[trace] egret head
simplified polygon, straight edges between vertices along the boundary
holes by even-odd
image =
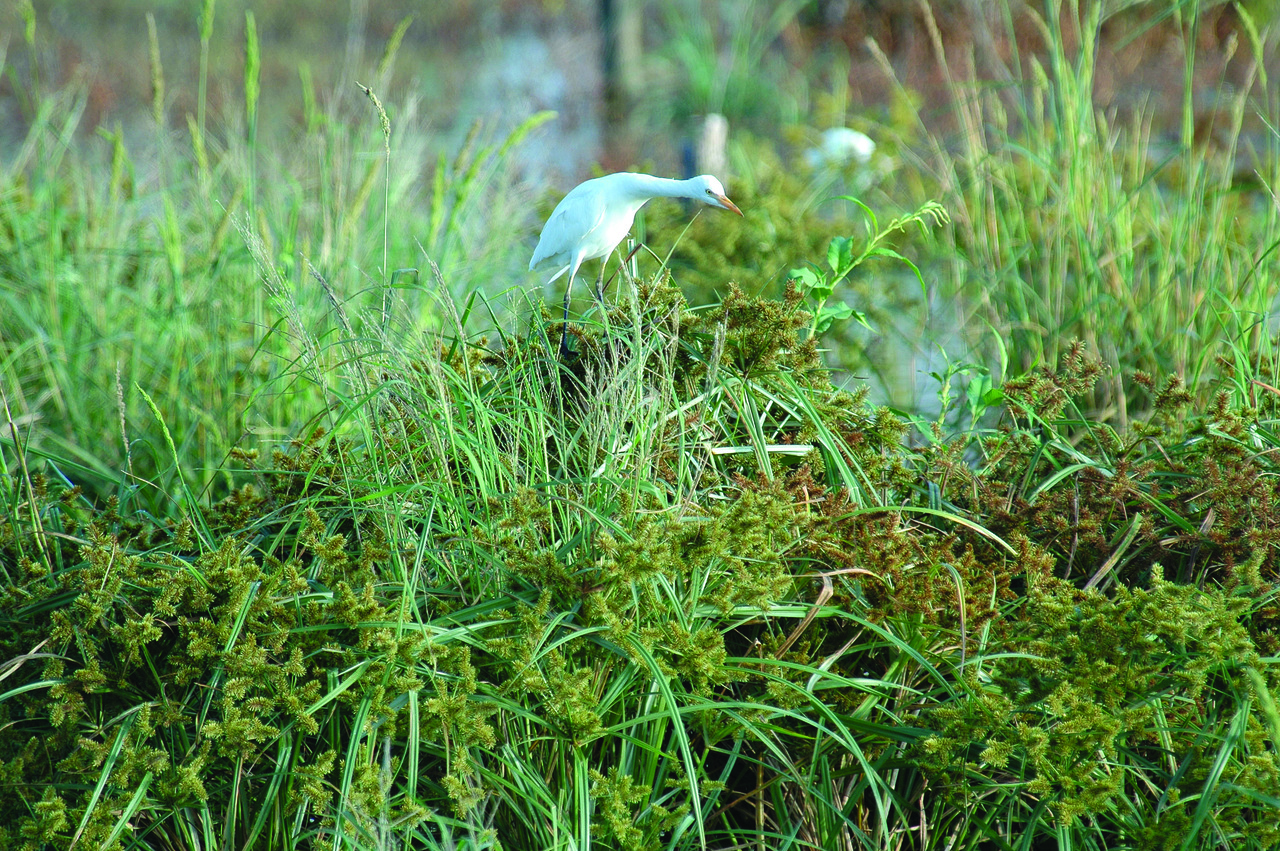
[[[711,175],[702,175],[692,179],[691,183],[694,188],[694,192],[691,196],[709,205],[732,211],[741,216],[742,212],[727,196],[723,186],[717,178]]]

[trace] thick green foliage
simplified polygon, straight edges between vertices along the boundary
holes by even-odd
[[[624,850],[664,847],[675,833],[698,845],[696,824],[722,838],[752,835],[758,812],[818,847],[901,837],[923,812],[939,836],[952,829],[993,840],[1084,828],[1113,844],[1158,848],[1189,834],[1264,849],[1278,840],[1267,812],[1277,786],[1276,565],[1269,516],[1271,453],[1244,450],[1271,428],[1229,397],[1198,415],[1175,384],[1161,394],[1156,420],[1122,436],[1063,414],[1098,372],[1079,347],[1060,368],[1005,385],[1006,415],[998,431],[931,436],[919,450],[903,449],[904,423],[830,387],[818,367],[796,298],[761,302],[736,293],[695,320],[663,283],[637,289],[648,309],[613,311],[608,331],[576,330],[583,353],[565,372],[547,372],[540,336],[510,342],[504,352],[420,358],[406,363],[360,437],[312,433],[260,469],[251,453],[239,456],[255,482],[206,510],[166,523],[86,499],[7,459],[0,639],[1,848],[125,847],[136,837],[189,845],[201,834],[229,847],[262,840],[295,846],[332,834],[430,847],[465,828],[493,847],[540,847],[560,828]],[[1186,581],[1167,581],[1162,565],[1177,565]]]
[[[1050,578],[1029,593],[1015,636],[1000,643],[1008,655],[985,664],[966,678],[967,697],[927,711],[938,732],[921,743],[922,765],[948,779],[948,793],[964,800],[989,785],[1016,786],[1029,801],[1046,803],[1059,823],[1081,817],[1118,816],[1129,838],[1147,845],[1174,824],[1179,842],[1189,827],[1197,793],[1214,783],[1210,776],[1215,756],[1239,747],[1240,763],[1232,772],[1232,789],[1222,792],[1213,807],[1217,830],[1271,848],[1280,838],[1274,819],[1262,817],[1253,804],[1273,794],[1280,783],[1280,756],[1268,740],[1264,716],[1251,714],[1247,669],[1264,668],[1247,626],[1249,603],[1269,589],[1253,585],[1207,592],[1155,578],[1150,589],[1119,589],[1110,597]],[[1123,813],[1141,788],[1159,789],[1168,798],[1158,823],[1151,812]]]
[[[30,503],[35,524],[7,528],[1,544],[12,581],[3,588],[1,658],[25,668],[18,682],[36,683],[36,690],[14,689],[0,707],[6,730],[0,744],[6,794],[0,797],[0,833],[11,847],[61,847],[75,834],[90,847],[110,848],[120,814],[139,786],[166,808],[196,807],[224,819],[238,796],[261,802],[276,796],[286,819],[305,806],[325,812],[333,795],[326,782],[335,766],[335,753],[320,729],[328,724],[344,729],[356,713],[389,723],[397,715],[389,700],[424,686],[411,670],[423,640],[420,634],[397,629],[393,603],[375,590],[376,566],[387,558],[387,545],[372,531],[350,550],[343,535],[329,535],[315,510],[302,510],[280,559],[264,553],[223,521],[266,508],[265,500],[241,493],[208,512],[209,531],[218,544],[196,543],[188,526],[161,527],[86,509],[72,491]],[[40,800],[66,814],[54,820],[40,812]],[[261,778],[230,797],[228,792],[247,778]],[[107,781],[96,795],[87,794],[98,776]],[[173,826],[159,826],[160,834],[173,836]]]
[[[824,298],[850,302],[882,328],[916,287],[830,265],[838,290],[810,303],[782,275],[804,261],[859,256],[861,236],[763,141],[734,138],[740,219],[707,210],[693,221],[672,203],[646,208],[646,242],[672,258],[654,279],[618,278],[615,305],[570,330],[575,357],[553,356],[559,329],[544,321],[492,348],[465,330],[491,304],[472,290],[509,281],[528,251],[510,232],[526,206],[503,162],[540,114],[492,145],[477,131],[451,157],[425,153],[412,102],[364,114],[319,109],[307,70],[295,156],[279,160],[258,144],[260,59],[253,16],[245,18],[244,113],[210,133],[204,96],[214,3],[201,9],[201,93],[183,134],[167,124],[162,69],[153,57],[156,168],[135,169],[120,129],[105,132],[101,159],[69,146],[84,98],[28,80],[27,135],[0,203],[0,463],[0,851],[87,848],[675,848],[1275,848],[1280,776],[1276,347],[1265,335],[1276,270],[1277,211],[1233,184],[1233,158],[1202,150],[1188,132],[1173,157],[1155,156],[1140,121],[1126,137],[1093,111],[1091,39],[1069,52],[1058,26],[1072,16],[1083,35],[1105,23],[1097,3],[1043,18],[1049,66],[1027,65],[1033,79],[971,92],[955,77],[964,145],[935,144],[932,176],[903,148],[894,187],[936,186],[954,223],[920,280],[933,294],[973,293],[963,320],[1012,341],[1010,364],[1054,363],[994,386],[966,364],[969,431],[947,401],[935,422],[910,421],[831,385],[818,353]],[[697,63],[710,28],[676,43],[672,66],[699,70],[687,110],[760,108],[760,60],[803,3],[783,3],[737,18],[731,66]],[[240,437],[247,428],[309,432],[264,462]],[[389,271],[420,244],[441,269],[436,303],[412,270]],[[1099,393],[1103,371],[1070,336],[1076,332],[1122,366]],[[1150,378],[1133,367],[1223,377],[1223,386]],[[681,292],[723,294],[712,307],[691,312]],[[1233,151],[1250,86],[1231,105]],[[1256,173],[1266,187],[1277,185],[1273,149]],[[392,37],[378,76],[385,77],[407,22]],[[1179,14],[1180,38],[1194,41],[1196,15]],[[27,51],[34,57],[34,8],[25,3]],[[1228,357],[1208,344],[1225,327]]]

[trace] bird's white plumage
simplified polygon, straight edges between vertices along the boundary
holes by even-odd
[[[864,165],[870,161],[876,150],[876,143],[865,134],[847,127],[835,127],[824,131],[821,135],[820,144],[806,152],[805,159],[809,166],[815,168],[826,166],[842,167],[850,163]]]
[[[588,260],[608,257],[631,230],[636,212],[653,197],[689,198],[741,214],[740,210],[727,198],[722,184],[714,176],[704,175],[686,180],[677,180],[636,173],[615,173],[583,182],[570,191],[557,205],[545,224],[529,265],[530,272],[543,266],[558,269],[547,283],[553,282],[568,272],[570,281],[566,284],[565,313],[567,318],[569,297],[573,282],[582,264]]]
[[[530,271],[543,266],[557,268],[553,281],[570,270],[574,275],[583,262],[609,255],[629,232],[637,211],[652,197],[683,197],[739,212],[726,197],[723,187],[715,177],[706,175],[686,180],[675,180],[634,173],[615,173],[581,183],[568,193],[556,207],[544,226],[530,263]]]

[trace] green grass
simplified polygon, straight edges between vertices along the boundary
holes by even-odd
[[[715,52],[694,49],[705,28],[664,30],[669,52],[696,66],[687,90],[662,88],[653,100],[678,105],[694,98],[680,118],[724,108],[735,131],[730,147],[734,196],[745,199],[742,221],[701,215],[675,253],[676,264],[692,266],[687,282],[707,292],[735,279],[749,291],[778,292],[782,272],[818,258],[830,236],[860,232],[858,213],[828,199],[848,186],[883,215],[905,213],[933,198],[952,216],[949,227],[914,240],[910,252],[929,284],[923,300],[912,283],[881,274],[850,276],[838,295],[871,318],[877,333],[837,328],[828,336],[835,364],[879,381],[878,395],[905,409],[930,407],[911,374],[882,377],[890,362],[913,358],[935,369],[941,347],[957,362],[983,365],[999,379],[1056,362],[1072,340],[1083,340],[1115,370],[1091,393],[1088,409],[1121,427],[1150,410],[1134,375],[1181,376],[1206,393],[1223,374],[1216,361],[1231,354],[1221,343],[1274,329],[1280,260],[1280,214],[1273,200],[1280,177],[1280,96],[1262,61],[1277,52],[1275,13],[1264,6],[1242,8],[1230,79],[1208,77],[1213,57],[1199,57],[1194,49],[1202,15],[1217,5],[1178,1],[1113,5],[1049,0],[989,10],[994,39],[1011,50],[984,79],[974,79],[962,45],[947,43],[943,69],[956,131],[940,132],[939,106],[904,88],[888,58],[871,44],[885,76],[897,87],[887,108],[857,108],[839,60],[816,51],[808,81],[760,72],[749,40],[730,38]],[[1182,51],[1186,75],[1173,99],[1175,115],[1158,111],[1159,92],[1134,109],[1098,101],[1095,80],[1102,44],[1119,57],[1104,70],[1118,76],[1125,42],[1160,24],[1167,49]],[[812,128],[848,124],[869,132],[879,146],[871,166],[832,176],[814,173],[802,161]],[[747,131],[759,117],[741,103],[760,84],[781,88],[767,108],[811,102],[808,114],[783,116],[790,145],[761,144]],[[650,215],[658,242],[669,242],[685,226],[679,215]],[[748,4],[741,18],[724,24],[727,35],[768,15],[768,4]],[[922,19],[921,39],[931,37],[935,56],[943,55],[942,33]],[[1044,42],[1041,52],[1020,54],[1017,34]],[[939,15],[956,15],[954,4],[940,5]]]
[[[363,321],[365,309],[376,308],[383,324],[390,310],[406,328],[438,325],[423,294],[433,282],[414,268],[434,262],[450,270],[454,293],[467,292],[493,271],[518,269],[524,254],[516,244],[492,238],[485,213],[514,218],[521,192],[504,167],[512,146],[548,116],[536,115],[503,139],[479,125],[455,153],[430,157],[414,102],[394,106],[393,133],[384,140],[375,109],[354,86],[319,107],[304,73],[304,110],[293,145],[266,151],[255,138],[256,87],[246,84],[242,114],[220,116],[218,133],[191,115],[180,132],[159,125],[142,156],[128,150],[120,127],[102,128],[98,142],[73,143],[87,93],[77,86],[46,92],[33,80],[26,138],[5,169],[0,248],[4,263],[0,334],[7,342],[0,365],[6,395],[16,421],[35,425],[25,440],[30,451],[54,453],[77,466],[89,485],[111,490],[120,470],[172,493],[172,480],[153,481],[169,461],[157,421],[139,389],[152,393],[195,492],[224,493],[231,481],[218,470],[233,447],[276,444],[328,402],[306,379],[288,337],[297,331],[279,320],[286,312],[313,330],[327,320],[335,297]],[[254,79],[256,43],[245,44],[246,82]],[[389,173],[386,151],[394,151],[400,167]],[[381,294],[387,282],[397,286],[385,303]],[[309,270],[331,281],[327,292]],[[402,166],[422,162],[421,172]]]
[[[1219,847],[1270,847],[1277,764],[1275,710],[1276,516],[1274,456],[1249,445],[1274,433],[1274,420],[1223,408],[1173,419],[1186,397],[1169,393],[1160,422],[1122,439],[1102,429],[1083,443],[1066,435],[1087,425],[1063,413],[1098,374],[1084,358],[1006,390],[1008,428],[904,451],[901,421],[829,386],[816,366],[798,305],[732,297],[720,311],[690,315],[676,291],[637,282],[607,325],[580,333],[581,360],[557,364],[555,330],[488,349],[451,322],[413,351],[360,335],[333,343],[346,357],[312,378],[328,383],[337,432],[318,432],[267,460],[241,455],[254,485],[209,508],[187,500],[167,523],[96,508],[43,473],[17,465],[6,478],[4,759],[11,843],[64,848],[77,833],[100,848],[117,832],[135,847],[449,846],[465,837],[477,847],[889,847],[931,830],[936,844],[955,840],[1030,848],[1048,839],[1084,847]]]
[[[1280,274],[1280,213],[1266,199],[1280,183],[1280,136],[1276,135],[1277,91],[1261,62],[1275,51],[1275,27],[1238,44],[1236,63],[1244,63],[1246,84],[1233,87],[1220,80],[1204,134],[1195,133],[1197,94],[1193,87],[1198,6],[1175,2],[1172,32],[1186,57],[1180,129],[1168,139],[1150,110],[1104,112],[1092,102],[1099,35],[1103,24],[1140,26],[1145,9],[1104,16],[1102,4],[1051,2],[1025,12],[1049,46],[1042,56],[1013,56],[1006,70],[1011,85],[977,84],[956,73],[949,86],[961,127],[957,149],[934,143],[920,164],[931,173],[953,218],[952,254],[939,289],[963,310],[971,346],[990,360],[998,345],[1013,355],[1012,374],[1057,361],[1070,340],[1081,339],[1117,369],[1098,388],[1090,407],[1122,427],[1146,409],[1133,383],[1135,374],[1180,375],[1199,388],[1221,374],[1214,359],[1226,354],[1220,342],[1245,338],[1257,322],[1269,330],[1276,310],[1275,281]]]
[[[153,153],[127,151],[110,129],[95,150],[72,141],[84,93],[30,82],[31,129],[0,196],[0,849],[1259,849],[1275,847],[1280,784],[1280,387],[1265,297],[1273,281],[1267,215],[1243,220],[1248,195],[1206,150],[1153,172],[1095,124],[1056,141],[1072,118],[1006,128],[1008,144],[958,157],[948,173],[913,171],[910,186],[940,186],[951,223],[933,206],[902,204],[930,229],[901,231],[893,208],[833,245],[835,279],[871,246],[916,259],[927,287],[989,273],[991,300],[973,303],[1005,340],[1005,371],[972,354],[948,364],[938,412],[904,416],[832,385],[809,308],[828,308],[882,272],[860,264],[850,280],[829,279],[821,261],[839,231],[799,203],[761,211],[723,245],[783,221],[811,222],[814,231],[779,239],[820,265],[801,287],[758,296],[721,278],[721,298],[694,308],[679,285],[730,257],[691,227],[700,248],[617,275],[609,308],[585,312],[570,329],[574,354],[557,356],[561,327],[537,296],[497,283],[516,279],[511,149],[542,117],[502,140],[483,131],[417,173],[425,139],[411,104],[393,104],[373,77],[323,111],[307,100],[301,140],[287,156],[253,132],[251,85],[242,116],[194,118],[181,135],[157,126]],[[1168,329],[1181,308],[1096,311],[1097,322],[1081,321],[1117,259],[1100,263],[1099,245],[1126,244],[1138,295],[1157,307],[1176,270],[1201,257],[1220,281],[1212,322],[1196,313],[1203,351]],[[1163,258],[1138,251],[1159,233],[1186,233],[1199,245]],[[980,160],[1001,192],[980,210],[969,170]],[[1087,174],[1119,176],[1115,196],[1085,193]],[[1065,103],[1066,75],[1046,77],[1041,93]],[[1161,360],[1180,341],[1187,381]],[[1017,236],[1034,257],[995,250]]]

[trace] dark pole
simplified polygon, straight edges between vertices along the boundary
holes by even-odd
[[[640,66],[642,47],[642,18],[639,4],[634,0],[600,0],[600,13],[604,86],[605,130],[606,151],[616,150],[618,142],[624,137],[640,86]]]

